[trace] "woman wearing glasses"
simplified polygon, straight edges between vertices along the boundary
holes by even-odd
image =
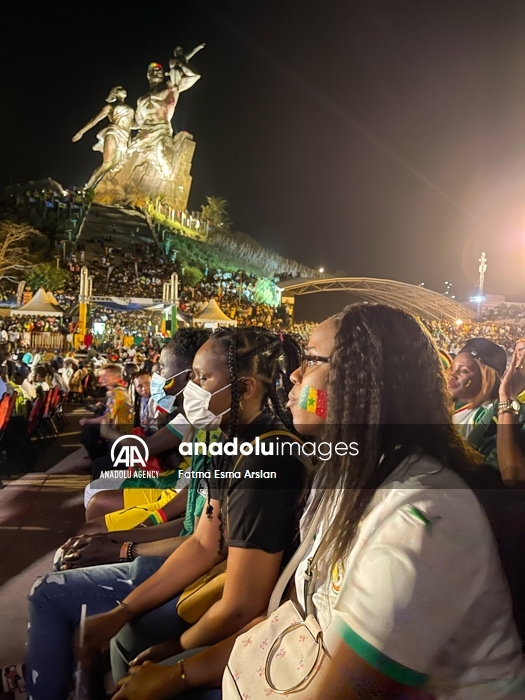
[[[332,444],[359,442],[359,456],[335,454],[317,473],[315,495],[303,519],[303,535],[315,512],[323,517],[305,559],[320,554],[314,573],[313,605],[332,663],[325,664],[307,688],[311,700],[359,700],[366,697],[387,700],[518,700],[525,697],[525,669],[520,640],[513,620],[510,595],[501,568],[491,528],[479,502],[463,480],[474,472],[479,458],[461,439],[453,426],[440,358],[429,335],[413,316],[387,306],[358,304],[319,325],[312,334],[302,366],[290,376],[294,384],[288,404],[298,428]],[[184,661],[178,673],[161,671],[162,683],[149,694],[140,694],[148,682],[154,684],[157,670],[148,665],[134,668],[132,674],[123,680],[114,700],[191,698],[188,689],[219,684],[234,641],[233,637]],[[303,609],[305,561],[297,568],[294,596]],[[265,687],[254,665],[251,677],[245,668],[248,695]]]

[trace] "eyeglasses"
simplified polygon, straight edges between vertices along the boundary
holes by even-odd
[[[303,355],[300,367],[302,376],[306,374],[308,369],[317,365],[330,362],[330,358],[321,356],[313,355]]]

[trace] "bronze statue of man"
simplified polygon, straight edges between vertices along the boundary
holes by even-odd
[[[138,133],[132,140],[128,150],[128,156],[138,152],[142,156],[135,165],[139,165],[143,162],[151,162],[160,172],[163,180],[170,180],[174,166],[174,155],[173,133],[171,122],[180,93],[192,87],[201,77],[189,63],[189,59],[205,46],[202,44],[186,55],[177,47],[174,52],[174,56],[169,63],[170,73],[165,73],[162,65],[153,62],[148,66],[147,77],[150,88],[148,92],[138,99],[133,129],[138,129]]]

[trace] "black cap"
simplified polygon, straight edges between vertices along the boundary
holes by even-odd
[[[503,347],[485,338],[474,338],[467,341],[466,345],[459,351],[468,353],[484,364],[494,369],[501,376],[504,374],[507,363],[507,353]]]

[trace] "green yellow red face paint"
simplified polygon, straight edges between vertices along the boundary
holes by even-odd
[[[319,417],[326,418],[327,408],[327,393],[326,391],[306,386],[302,386],[301,393],[299,399],[299,406],[308,412],[315,414]]]

